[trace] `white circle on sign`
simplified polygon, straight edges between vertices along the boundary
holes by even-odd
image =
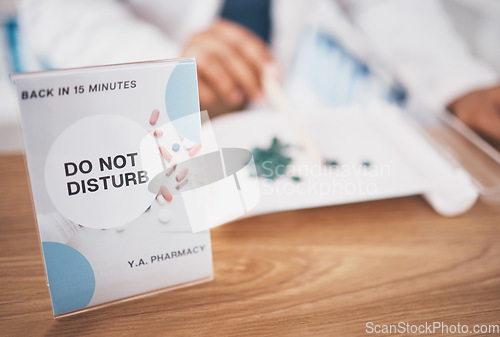
[[[156,195],[148,190],[149,181],[163,170],[162,164],[154,138],[136,122],[124,117],[115,115],[96,115],[79,120],[63,131],[52,145],[48,155],[45,167],[45,182],[50,198],[60,213],[74,222],[90,228],[103,229],[119,227],[139,217],[152,203]]]

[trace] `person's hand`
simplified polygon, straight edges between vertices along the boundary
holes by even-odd
[[[500,141],[500,85],[492,88],[479,90],[468,93],[453,101],[448,107],[455,115],[475,130],[497,141]]]
[[[233,111],[241,108],[250,100],[258,100],[262,98],[260,79],[263,68],[269,64],[273,64],[273,60],[268,47],[264,41],[244,27],[223,19],[217,21],[207,29],[191,36],[182,52],[182,57],[196,57],[201,108],[217,114],[228,111]]]

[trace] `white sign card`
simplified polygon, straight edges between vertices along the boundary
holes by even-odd
[[[54,313],[58,317],[123,299],[171,288],[211,280],[213,273],[209,226],[196,225],[202,230],[194,233],[182,195],[184,189],[192,191],[201,180],[181,164],[218,149],[212,133],[201,131],[195,60],[191,59],[174,60],[19,74],[12,75],[18,94],[30,181]]]

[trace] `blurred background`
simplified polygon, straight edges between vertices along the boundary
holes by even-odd
[[[13,0],[0,0],[0,138],[0,153],[22,152],[23,148],[19,122],[17,102],[9,77],[9,73],[51,68],[46,64],[31,51],[20,31],[17,2]],[[500,2],[496,0],[441,0],[444,9],[451,20],[456,31],[466,42],[472,55],[486,64],[500,74]]]

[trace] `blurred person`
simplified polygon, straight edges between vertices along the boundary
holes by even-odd
[[[312,12],[319,1],[287,0],[186,0],[181,2],[152,0],[148,1],[132,0],[22,0],[20,6],[20,19],[25,36],[32,50],[43,63],[52,68],[62,68],[191,56],[197,59],[201,109],[219,113],[241,109],[249,102],[260,100],[263,96],[260,80],[263,71],[287,73],[299,35],[307,23],[308,14]],[[448,108],[474,129],[487,136],[500,140],[500,88],[497,74],[470,54],[464,42],[455,32],[439,3],[433,0],[331,0],[334,6],[343,12],[357,29],[365,35],[386,63],[390,64],[408,90],[432,109]]]

